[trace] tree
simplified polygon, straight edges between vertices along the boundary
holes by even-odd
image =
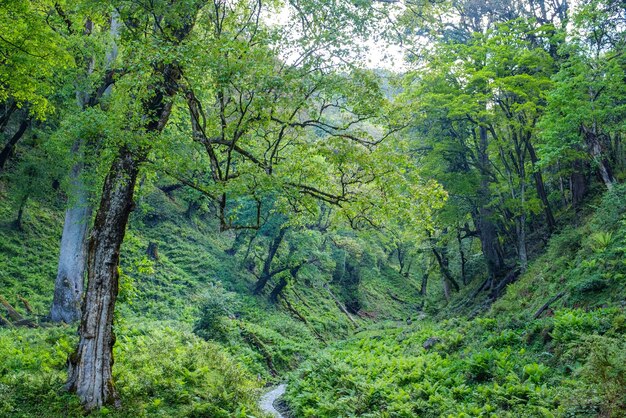
[[[479,237],[488,272],[488,283],[494,287],[506,271],[508,254],[501,243],[506,239],[516,249],[517,262],[523,271],[528,263],[527,237],[530,221],[541,209],[549,232],[555,228],[554,215],[537,153],[538,133],[537,122],[542,115],[555,66],[552,56],[557,31],[554,25],[566,16],[540,7],[524,8],[522,2],[507,4],[496,2],[478,5],[471,2],[452,2],[433,5],[428,14],[417,14],[416,10],[409,8],[403,17],[417,38],[430,38],[431,44],[428,49],[411,52],[424,57],[406,77],[400,107],[405,107],[416,138],[417,155],[451,194],[450,204],[457,208],[450,211],[455,215],[443,218],[441,228],[455,227],[459,243],[459,258],[465,272],[462,240],[474,236]],[[439,252],[440,266],[446,264],[443,252]],[[447,13],[452,13],[458,19],[452,20]],[[529,187],[534,182],[534,191]]]
[[[79,328],[80,339],[76,351],[70,355],[67,388],[77,394],[86,409],[90,410],[117,401],[112,375],[114,335],[113,326],[114,311],[118,290],[118,274],[119,252],[132,206],[135,185],[141,165],[145,161],[150,149],[150,139],[163,130],[169,118],[182,75],[182,66],[175,53],[165,61],[154,55],[147,65],[150,72],[144,91],[138,91],[138,105],[131,109],[141,113],[134,131],[147,141],[123,144],[117,151],[104,182],[99,204],[88,246],[87,287],[82,307],[82,316]],[[118,9],[130,32],[135,36],[141,35],[145,41],[164,47],[168,46],[176,52],[180,51],[193,28],[198,14],[204,3],[200,1],[188,2],[173,2],[166,8],[160,2],[150,15],[130,4],[122,4]],[[142,19],[154,29],[143,29],[136,19]]]
[[[615,2],[590,1],[584,3],[574,19],[572,41],[562,49],[565,59],[559,73],[555,75],[555,86],[548,98],[547,111],[540,124],[544,141],[541,150],[544,155],[544,164],[554,163],[559,158],[560,163],[569,162],[580,164],[580,159],[591,162],[599,177],[609,190],[616,181],[615,170],[624,166],[624,153],[621,145],[622,125],[624,114],[623,97],[625,90],[623,75],[625,64],[622,51],[624,39],[620,26],[624,21],[624,9]]]
[[[83,31],[78,35],[68,20],[68,36],[77,37],[87,45],[79,49],[77,61],[83,63],[76,78],[76,93],[78,112],[83,113],[84,121],[79,117],[74,117],[74,122],[79,126],[86,123],[91,126],[69,132],[79,131],[79,137],[75,139],[72,148],[72,153],[78,157],[70,172],[70,198],[66,209],[53,302],[51,307],[50,316],[53,321],[70,323],[80,319],[80,307],[83,294],[85,272],[87,265],[87,235],[92,215],[92,194],[85,178],[90,166],[93,168],[95,164],[88,162],[97,159],[92,155],[86,155],[86,151],[97,152],[96,142],[104,135],[93,127],[93,122],[87,113],[95,114],[94,109],[100,102],[110,92],[114,74],[113,63],[117,56],[117,47],[114,43],[119,31],[117,12],[113,12],[108,22],[110,38],[104,59],[98,59],[89,53],[93,48],[94,39],[84,39],[98,37],[94,23],[90,18],[86,18]],[[57,12],[68,19],[66,12],[57,4]],[[103,68],[96,72],[96,66],[101,64]],[[96,78],[100,79],[97,84],[91,81]],[[106,38],[94,42],[107,42]],[[81,60],[79,55],[85,55]]]

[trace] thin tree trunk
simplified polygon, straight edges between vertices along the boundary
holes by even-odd
[[[0,134],[2,134],[12,115],[17,109],[17,107],[16,103],[12,100],[10,100],[9,103],[5,102],[4,105],[4,109],[5,109],[4,113],[0,118]]]
[[[457,228],[457,245],[458,243],[460,261],[461,275],[462,282],[464,286],[467,285],[467,280],[466,265],[467,261],[463,247],[461,232],[459,228]]]
[[[422,297],[425,297],[427,294],[427,288],[429,273],[428,269],[422,276],[421,282],[420,293]]]
[[[487,264],[490,287],[494,284],[502,269],[501,259],[498,253],[497,233],[492,220],[493,215],[492,210],[489,206],[490,200],[488,169],[489,163],[487,130],[484,126],[480,126],[479,131],[480,143],[478,155],[481,173],[481,179],[479,193],[480,204],[479,207],[479,221],[478,223],[480,234],[479,233],[483,255]]]
[[[271,271],[271,265],[282,242],[286,232],[288,228],[283,228],[281,227],[277,236],[271,241],[268,251],[268,255],[264,261],[263,269],[260,276],[255,284],[253,294],[259,294],[263,290],[272,276]]]
[[[450,272],[449,267],[449,263],[446,252],[445,248],[442,249],[441,253],[434,248],[432,248],[432,252],[433,252],[440,268],[441,273],[447,288],[449,289],[449,285],[453,285],[452,286],[457,293],[460,289],[458,284]]]
[[[323,286],[327,291],[338,307],[346,316],[355,327],[358,327],[358,325],[350,313],[344,305],[332,292],[327,283],[326,285],[326,282]]]
[[[450,300],[451,295],[449,283],[446,279],[445,276],[442,275],[441,280],[442,278],[442,286],[445,298],[448,303]]]
[[[578,207],[582,203],[587,192],[587,180],[584,171],[585,165],[582,160],[576,160],[573,164],[573,171],[570,177],[570,184],[572,203],[573,207]]]
[[[6,163],[9,159],[17,142],[21,139],[26,130],[30,121],[26,117],[21,123],[18,129],[14,134],[9,140],[0,153],[0,172],[3,171],[4,167]]]
[[[598,170],[601,178],[608,190],[611,190],[615,182],[610,163],[605,155],[605,146],[603,143],[604,136],[600,133],[599,133],[594,123],[591,129],[584,126],[583,125],[582,130],[585,135],[590,154],[594,160],[598,165]]]
[[[600,175],[604,183],[608,190],[611,190],[615,182],[615,179],[612,173],[612,171],[608,162],[605,158],[599,161],[599,169]]]
[[[528,259],[526,245],[526,230],[525,225],[526,215],[522,213],[519,217],[517,224],[518,251],[519,260],[520,264],[520,269],[522,273],[526,271],[528,263]]]
[[[528,139],[526,143],[533,168],[533,175],[535,182],[537,193],[543,204],[544,213],[546,217],[546,221],[550,232],[554,231],[556,226],[556,222],[550,206],[541,170],[536,166],[538,159],[534,148]]]
[[[523,274],[527,270],[528,260],[526,244],[526,229],[525,194],[525,182],[524,177],[521,177],[520,192],[521,212],[518,221],[518,229],[517,233],[518,239],[518,245],[520,265],[520,269]],[[522,170],[521,176],[525,174]]]
[[[18,230],[18,231],[22,231],[23,227],[22,223],[24,211],[26,205],[29,197],[29,193],[25,193],[27,194],[24,194],[20,201],[18,209],[17,217],[13,223],[14,228]]]
[[[400,243],[396,243],[396,245],[397,257],[400,268],[399,270],[399,274],[402,275],[404,271],[405,254]]]

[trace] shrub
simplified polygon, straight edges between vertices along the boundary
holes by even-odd
[[[198,335],[205,339],[222,340],[226,340],[233,329],[228,317],[232,317],[238,306],[237,294],[227,291],[219,284],[211,284],[204,293],[201,299],[199,311],[199,317],[194,326],[194,332]]]
[[[574,372],[576,380],[571,382],[569,386],[563,390],[564,406],[569,413],[577,416],[586,413],[595,414],[599,416],[614,417],[626,416],[626,343],[623,338],[615,338],[596,335],[592,335],[584,338],[579,346],[572,349],[576,353],[571,353],[573,357],[585,359],[582,366]]]
[[[578,309],[564,309],[556,312],[554,319],[554,328],[552,335],[556,343],[565,344],[571,343],[579,340],[586,335],[606,332],[611,326],[610,319],[604,310],[596,310],[588,312]]]

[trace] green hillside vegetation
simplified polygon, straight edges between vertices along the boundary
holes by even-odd
[[[265,384],[294,369],[332,340],[352,334],[356,327],[368,326],[373,317],[353,315],[354,323],[341,311],[323,286],[326,282],[339,295],[330,273],[313,272],[309,286],[298,288],[298,298],[286,291],[291,305],[307,322],[280,305],[249,294],[256,278],[240,267],[241,261],[225,253],[232,245],[233,238],[215,231],[215,226],[197,217],[190,219],[185,215],[187,207],[156,188],[145,195],[132,220],[123,248],[117,326],[116,373],[123,409],[106,409],[100,413],[115,416],[260,416],[255,400]],[[8,256],[2,258],[0,278],[3,284],[3,298],[25,318],[44,321],[39,329],[17,328],[0,329],[1,385],[0,410],[4,416],[81,416],[80,403],[62,391],[67,357],[76,343],[75,327],[68,325],[58,326],[45,321],[53,293],[62,215],[60,209],[31,199],[24,210],[22,230],[17,230],[10,221],[0,227],[0,251]],[[357,292],[363,300],[363,308],[377,319],[397,319],[409,317],[420,301],[414,284],[407,283],[396,271],[388,268],[383,272],[374,271],[365,274]],[[13,219],[16,206],[4,192],[1,211],[3,219]],[[146,253],[150,243],[157,243],[158,259],[153,259]],[[398,304],[390,296],[406,299],[406,303]],[[26,300],[31,312],[24,305],[22,298]]]
[[[0,5],[0,417],[237,417],[241,418],[454,417],[626,417],[626,10],[619,0],[1,0]]]
[[[290,380],[288,399],[297,416],[430,417],[450,416],[539,417],[565,416],[569,417],[626,416],[626,289],[626,189],[620,186],[603,197],[579,227],[568,227],[552,238],[546,250],[488,311],[473,319],[441,313],[438,321],[428,318],[407,326],[382,323],[328,348],[319,356],[303,365]]]

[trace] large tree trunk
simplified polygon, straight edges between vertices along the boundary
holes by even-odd
[[[270,294],[269,299],[272,303],[276,303],[278,299],[279,295],[281,295],[285,287],[287,286],[288,282],[285,276],[282,276],[277,285],[273,288]]]
[[[134,189],[139,169],[139,159],[124,146],[115,159],[105,180],[100,203],[89,242],[88,259],[88,283],[83,306],[82,320],[79,331],[81,337],[77,351],[70,356],[67,388],[76,392],[87,410],[98,408],[105,404],[117,402],[117,398],[112,379],[112,368],[113,362],[112,349],[115,342],[115,336],[112,328],[115,303],[118,291],[118,267],[120,247],[123,240],[129,215],[132,207]]]
[[[64,226],[62,235],[57,277],[55,281],[54,296],[50,314],[52,321],[71,323],[80,319],[80,308],[83,291],[84,278],[87,262],[87,233],[91,217],[92,209],[89,203],[89,194],[80,176],[80,167],[76,165],[72,171],[72,175],[75,192],[75,203],[66,210]]]
[[[59,260],[53,300],[50,313],[51,321],[71,323],[80,319],[80,308],[84,284],[84,279],[87,262],[87,234],[92,214],[92,209],[90,201],[90,193],[81,175],[85,168],[84,163],[78,161],[72,169],[70,175],[73,188],[73,198],[66,209],[64,225],[61,241]],[[102,96],[108,96],[108,88],[103,88],[91,96],[88,92],[77,89],[76,94],[78,105],[84,110],[98,103]],[[111,18],[109,34],[114,39],[118,36],[119,28],[117,15],[115,12]],[[72,150],[74,154],[83,154],[82,148],[92,142],[89,138],[85,141],[81,138],[76,140]],[[117,56],[117,47],[114,42],[106,54],[106,65],[111,66]],[[95,58],[91,56],[86,63],[86,75],[89,76],[93,73]],[[89,19],[85,25],[85,35],[91,34],[93,30],[93,24]],[[103,86],[109,85],[105,79]]]
[[[573,162],[572,172],[570,178],[570,185],[572,205],[575,207],[579,207],[587,193],[587,179],[585,175],[585,164],[582,160],[578,159]]]
[[[113,354],[112,349],[115,342],[115,336],[112,328],[115,304],[118,291],[118,274],[119,252],[124,236],[129,214],[133,205],[133,194],[140,165],[147,154],[147,149],[133,152],[124,145],[119,151],[105,180],[99,207],[89,241],[88,258],[87,287],[82,306],[81,323],[79,329],[80,340],[77,349],[69,358],[68,379],[66,386],[68,390],[76,392],[85,408],[91,410],[106,404],[117,403],[117,398],[112,379]],[[146,132],[157,133],[162,131],[171,113],[172,101],[166,98],[174,96],[175,90],[168,89],[165,96],[160,93],[145,104],[146,114],[157,115],[146,126]],[[180,76],[180,72],[171,66],[164,72],[177,80]]]
[[[133,201],[133,194],[140,166],[149,151],[148,146],[133,150],[126,146],[122,146],[112,164],[104,183],[102,195],[89,242],[88,257],[87,287],[83,301],[81,323],[79,329],[80,339],[76,350],[69,358],[67,389],[76,392],[87,411],[109,403],[116,403],[117,399],[112,378],[113,348],[115,337],[112,326],[116,299],[118,291],[118,271],[119,253]],[[166,64],[157,62],[152,67],[159,81],[148,90],[154,93],[141,102],[146,123],[142,131],[147,135],[158,135],[164,128],[170,116],[174,97],[180,88],[179,84],[182,74],[179,65],[171,62]],[[181,19],[161,22],[160,30],[171,35],[168,40],[176,47],[189,35],[194,24],[196,15],[204,1],[191,2]]]
[[[284,289],[288,284],[287,277],[283,276],[278,283],[271,292],[269,298],[272,303],[276,303],[279,296],[281,296]],[[297,280],[298,273],[305,263],[303,262],[290,268],[289,271],[291,276],[294,281]]]

